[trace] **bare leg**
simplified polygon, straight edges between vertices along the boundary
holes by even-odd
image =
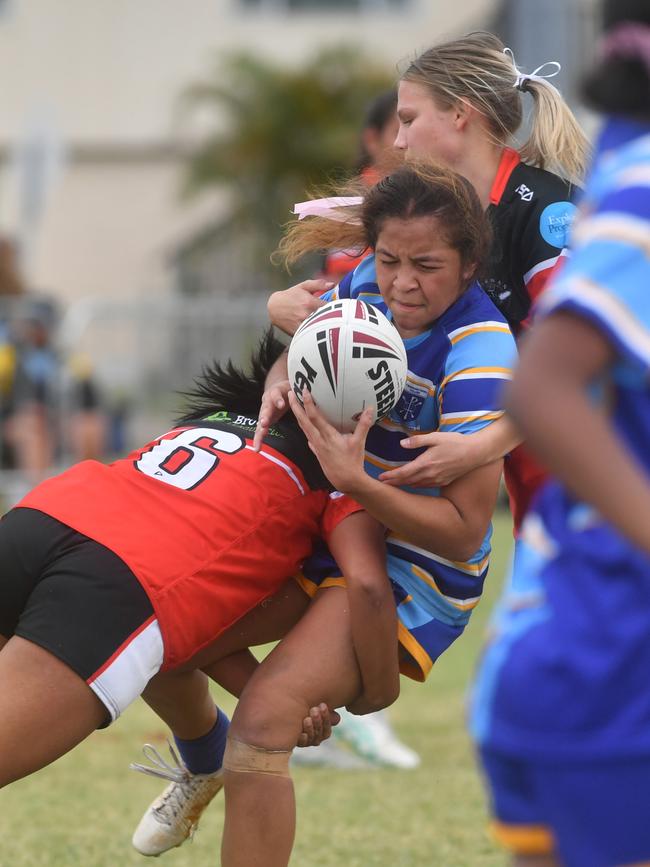
[[[174,734],[183,739],[193,739],[201,737],[211,730],[217,718],[217,711],[209,691],[207,676],[200,671],[196,670],[188,672],[166,672],[151,679],[141,696],[157,715],[167,724]]]
[[[275,594],[244,616],[195,657],[181,670],[159,674],[152,678],[142,695],[145,701],[179,738],[186,739],[200,738],[212,728],[216,720],[216,709],[209,692],[207,676],[195,668],[200,667],[214,680],[238,697],[259,664],[248,650],[249,646],[267,643],[281,638],[299,618],[308,605],[308,598],[294,581],[290,580]]]
[[[7,697],[0,705],[0,786],[6,785],[44,767],[65,754],[95,730],[106,718],[106,709],[82,678],[54,656],[36,645],[15,635],[3,645],[0,654],[0,695]]]
[[[333,708],[349,703],[361,691],[360,677],[351,639],[347,594],[342,588],[332,588],[318,594],[306,614],[261,665],[242,694],[231,725],[231,736],[245,743],[271,750],[291,750],[296,743],[305,716],[309,708],[323,701]],[[262,774],[225,771],[226,817],[222,845],[222,866],[230,867],[284,867],[289,861],[295,830],[295,800],[291,778]]]

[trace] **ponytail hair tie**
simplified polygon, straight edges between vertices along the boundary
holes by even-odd
[[[561,70],[561,64],[557,61],[548,61],[540,65],[531,73],[526,73],[520,70],[517,65],[515,59],[514,54],[511,49],[506,47],[502,52],[511,60],[516,78],[513,87],[522,92],[527,92],[529,89],[528,85],[531,81],[544,83],[548,86],[553,87],[547,80],[558,75]],[[546,67],[550,67],[552,71],[542,72]]]

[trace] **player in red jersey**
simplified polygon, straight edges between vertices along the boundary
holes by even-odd
[[[266,370],[278,352],[270,336],[262,345],[250,378],[231,367],[208,370],[198,385],[190,412],[168,433],[109,466],[87,461],[38,486],[0,521],[0,692],[6,699],[0,706],[0,785],[6,785],[54,761],[96,729],[113,721],[143,690],[156,672],[187,667],[177,678],[193,689],[202,652],[218,659],[215,639],[222,635],[226,654],[244,650],[248,630],[227,628],[265,599],[276,591],[309,553],[315,538],[323,535],[355,574],[373,586],[355,596],[362,619],[374,622],[379,607],[391,612],[386,636],[394,637],[394,603],[385,571],[381,529],[352,501],[332,491],[293,420],[274,427],[259,454],[252,450],[252,437]],[[394,696],[398,662],[388,684],[361,678],[361,691]],[[243,675],[235,666],[234,678],[246,679],[252,669],[245,655]],[[305,712],[319,701],[305,691]],[[372,423],[366,415],[360,423],[361,433]]]

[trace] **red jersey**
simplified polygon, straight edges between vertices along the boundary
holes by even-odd
[[[326,539],[343,518],[361,508],[353,500],[330,491],[302,437],[292,425],[277,424],[259,454],[252,450],[252,433],[256,420],[221,412],[212,419],[176,428],[110,466],[88,460],[39,485],[17,505],[43,511],[113,551],[129,566],[146,591],[158,619],[165,647],[164,670],[180,665],[275,590],[302,565],[318,536]]]

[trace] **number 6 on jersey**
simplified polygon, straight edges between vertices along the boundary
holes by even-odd
[[[198,486],[219,464],[219,453],[233,454],[245,447],[245,441],[235,433],[207,428],[193,428],[175,433],[166,434],[159,442],[143,454],[134,463],[136,468],[143,473],[184,490],[191,490]]]

